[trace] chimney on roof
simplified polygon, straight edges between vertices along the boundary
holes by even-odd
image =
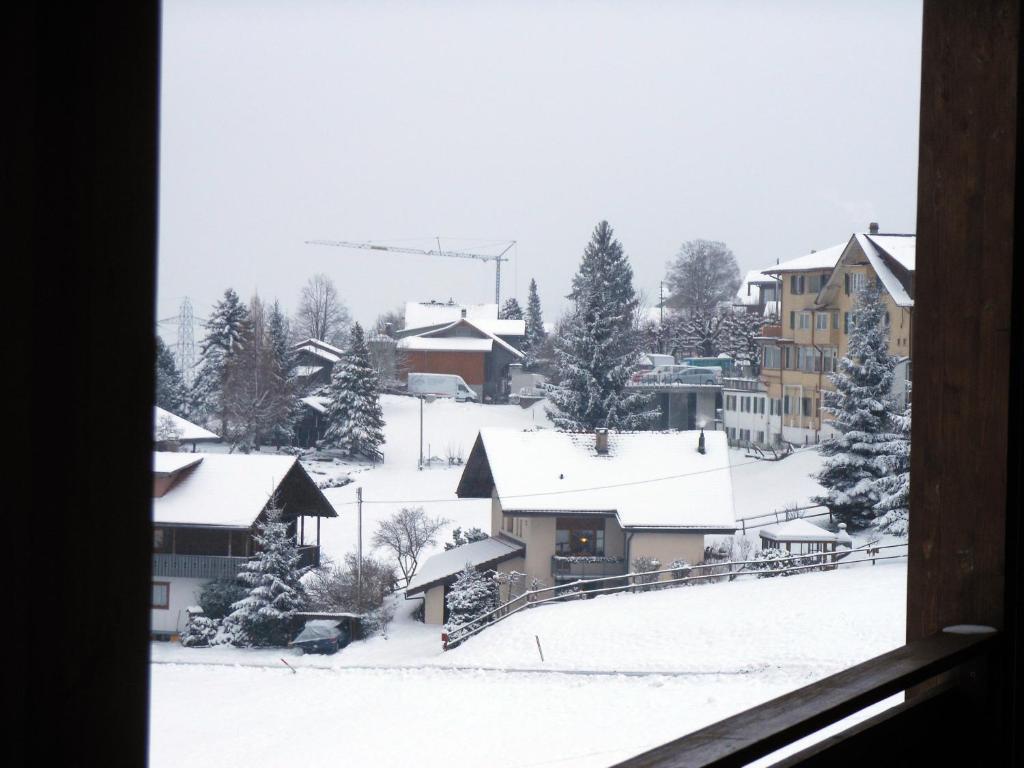
[[[466,308],[462,308],[461,311],[461,317],[464,318],[467,316],[467,312]]]
[[[605,455],[608,453],[608,430],[605,428],[597,428],[595,431],[595,447],[598,454]]]
[[[869,234],[876,235],[879,233],[879,224],[876,222],[869,222]]]
[[[701,455],[706,453],[705,443],[705,439],[703,427],[701,427],[698,442],[697,450]]]

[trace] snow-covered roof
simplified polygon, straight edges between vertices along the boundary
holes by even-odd
[[[496,321],[498,317],[498,304],[488,304],[462,305],[451,301],[447,303],[441,302],[408,302],[405,306],[404,325],[405,329],[416,329],[451,323],[463,317],[463,309],[467,319],[475,319]]]
[[[848,240],[844,242],[815,252],[780,263],[762,270],[764,274],[769,275],[784,272],[833,269],[847,246]]]
[[[166,452],[154,452],[153,471],[156,476],[163,476],[170,475],[180,471],[192,465],[200,463],[206,454]]]
[[[497,562],[517,556],[525,550],[524,546],[501,538],[488,538],[457,547],[435,555],[424,562],[411,581],[406,591],[407,594],[420,591],[434,584],[445,580],[463,570],[468,563],[474,567]]]
[[[857,241],[885,289],[897,305],[903,307],[910,307],[914,306],[914,301],[902,283],[890,268],[884,257],[880,254],[873,241],[873,237],[861,234],[855,235]],[[904,259],[908,258],[908,248],[905,244],[902,248],[902,255]],[[916,238],[907,238],[912,240],[916,242]],[[913,263],[912,255],[909,262]]]
[[[214,433],[155,405],[154,410],[154,437],[162,421],[169,419],[180,436],[179,441],[186,442],[220,441],[220,437]]]
[[[799,518],[764,527],[759,530],[759,535],[765,539],[775,541],[810,542],[831,542],[836,540],[836,534],[826,530],[806,520]]]
[[[755,306],[760,303],[761,293],[760,284],[777,282],[774,277],[765,273],[763,270],[752,270],[745,275],[736,294],[736,298],[735,303],[746,306]]]
[[[883,250],[908,271],[915,272],[916,250],[916,235],[893,235],[868,235],[869,239],[877,246]]]
[[[330,363],[337,363],[344,355],[344,351],[319,339],[310,338],[293,345],[292,350],[296,352],[306,351]]]
[[[472,323],[476,326],[492,334],[499,336],[525,336],[525,320],[519,319],[472,319]]]
[[[329,398],[322,396],[308,396],[300,399],[305,405],[322,414],[327,412],[329,402]]]
[[[596,454],[594,434],[575,434],[545,430],[528,432],[497,429],[482,429],[459,486],[459,496],[490,495],[471,475],[480,467],[478,452],[483,452],[504,511],[598,512],[615,513],[624,528],[664,528],[732,531],[736,528],[728,447],[725,432],[705,431],[706,454],[697,453],[699,431],[610,433],[608,454]]]
[[[459,337],[444,337],[438,338],[419,336],[412,336],[399,340],[398,348],[413,351],[446,351],[487,352],[492,351],[494,341],[489,338]]]
[[[476,321],[465,318],[460,319],[441,328],[430,330],[416,336],[405,337],[400,343],[410,341],[415,338],[423,339],[443,337],[442,335],[460,326],[471,328],[500,346],[516,357],[520,358],[524,357],[523,353],[496,335],[480,325]],[[448,347],[439,346],[433,349],[448,349]],[[454,338],[470,338],[468,337],[449,337],[445,337],[450,340]]]
[[[152,499],[152,513],[154,523],[241,527],[248,527],[254,523],[273,492],[296,463],[295,456],[208,453],[204,454],[186,454],[154,452],[154,467],[156,472],[181,462],[183,458],[200,459],[197,465],[184,475],[161,496]]]

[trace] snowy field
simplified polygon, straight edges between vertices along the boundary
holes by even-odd
[[[524,611],[446,654],[441,651],[437,629],[411,621],[407,604],[387,638],[356,643],[335,656],[301,656],[290,650],[188,649],[166,643],[153,644],[151,753],[153,766],[199,763],[260,768],[298,759],[320,764],[336,758],[339,748],[355,764],[441,766],[459,765],[504,766],[604,766],[903,644],[906,567],[901,564],[865,564],[833,572],[690,587],[636,595],[618,595]],[[535,637],[540,638],[546,661],[540,662]]]
[[[399,609],[388,636],[357,642],[334,656],[300,655],[295,651],[219,648],[188,649],[169,643],[152,644],[151,762],[154,767],[190,764],[261,768],[293,763],[392,766],[605,766],[903,644],[906,566],[898,561],[783,578],[752,579],[639,594],[614,595],[522,612],[447,653],[441,651],[439,627],[420,624],[410,617],[418,602],[395,598]],[[324,491],[340,515],[322,524],[324,554],[337,559],[356,546],[355,487],[364,489],[364,551],[378,521],[411,502],[451,521],[449,527],[489,526],[488,501],[457,501],[453,494],[462,469],[439,463],[418,472],[419,402],[411,398],[384,396],[387,439],[384,465],[308,462],[315,480],[348,473],[354,484]],[[778,462],[749,461],[741,450],[730,452],[737,517],[760,514],[807,502],[818,486],[808,475],[821,465],[813,448]],[[542,403],[530,409],[437,401],[424,407],[424,439],[434,456],[445,457],[450,449],[467,457],[480,426],[548,426]]]

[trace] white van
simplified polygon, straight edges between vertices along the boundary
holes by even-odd
[[[468,400],[477,401],[479,397],[466,383],[462,377],[454,374],[418,373],[408,373],[407,391],[411,394],[428,394],[451,397],[460,402]]]

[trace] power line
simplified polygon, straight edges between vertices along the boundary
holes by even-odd
[[[597,486],[521,494],[503,495],[502,499],[529,498],[533,497],[550,496],[634,486],[649,484],[727,470],[753,464],[761,463],[762,460],[753,460],[727,466],[671,475]],[[454,498],[387,500],[371,500],[363,499],[362,504],[424,504],[480,501],[479,498]],[[340,506],[353,505],[356,501],[339,502],[332,506]]]

